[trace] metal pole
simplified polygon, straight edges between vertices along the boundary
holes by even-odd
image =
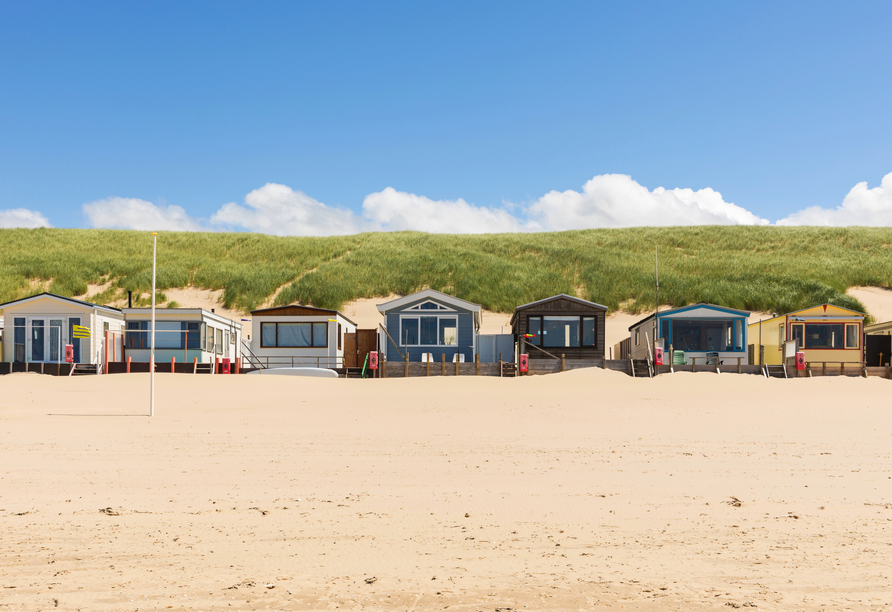
[[[157,242],[157,233],[153,233],[153,258],[152,281],[151,310],[151,325],[150,350],[150,417],[154,417],[155,368],[155,318],[156,298],[155,294],[156,286],[156,264]]]
[[[658,247],[655,245],[655,271],[656,293],[656,303],[654,323],[653,342],[653,349],[652,354],[654,357],[654,367],[656,370],[655,359],[655,352],[657,336],[660,334],[660,324],[658,316],[659,310],[659,291],[658,268]]]

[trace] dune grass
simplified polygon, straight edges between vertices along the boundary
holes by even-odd
[[[509,312],[519,305],[562,292],[635,313],[654,307],[654,247],[659,247],[660,304],[678,306],[703,301],[740,309],[786,312],[826,302],[864,311],[863,306],[844,292],[854,285],[892,286],[892,228],[687,227],[573,231],[556,233],[475,235],[441,235],[412,232],[374,233],[328,238],[284,238],[242,233],[160,233],[158,241],[158,290],[189,286],[223,291],[224,306],[245,311],[258,307],[285,284],[275,304],[298,302],[337,309],[350,300],[408,293],[428,287],[444,291],[496,311]],[[151,286],[151,233],[126,231],[57,229],[18,230],[0,230],[0,303],[42,291],[47,284],[50,291],[67,296],[85,295],[88,284],[111,284],[92,301],[111,303],[131,289],[145,300]]]

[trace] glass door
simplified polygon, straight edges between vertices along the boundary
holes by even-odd
[[[69,317],[69,329],[68,338],[73,347],[73,351],[74,363],[81,363],[81,339],[77,338],[74,338],[74,326],[81,325],[81,317]]]
[[[61,363],[62,359],[62,343],[61,345],[63,322],[61,319],[49,320],[49,326],[48,345],[45,350],[49,356],[48,362],[55,363]]]
[[[35,362],[44,362],[46,353],[45,351],[46,337],[45,320],[39,319],[31,319],[31,357],[30,361]]]

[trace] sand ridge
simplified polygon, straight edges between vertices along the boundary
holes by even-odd
[[[643,380],[596,369],[515,380],[471,377],[400,380],[320,380],[271,377],[157,375],[157,417],[124,416],[145,413],[148,375],[60,378],[21,374],[0,377],[0,534],[0,605],[12,610],[72,609],[151,610],[265,609],[474,610],[561,609],[711,610],[753,606],[763,610],[880,609],[890,601],[889,565],[892,522],[892,416],[887,409],[890,381],[876,378],[779,380],[748,376],[684,373]]]

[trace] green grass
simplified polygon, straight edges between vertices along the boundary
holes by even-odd
[[[224,306],[244,310],[258,307],[281,286],[288,285],[277,297],[276,304],[299,302],[335,309],[354,299],[410,293],[430,286],[497,311],[510,312],[518,305],[563,292],[636,313],[654,307],[654,247],[660,247],[660,303],[678,306],[703,301],[741,309],[786,312],[826,302],[864,311],[863,306],[844,291],[854,285],[892,286],[892,228],[720,227],[640,228],[528,234],[442,235],[412,232],[374,233],[328,238],[284,238],[242,233],[162,233],[158,238],[158,291],[190,285],[211,290],[223,289]],[[152,236],[144,232],[101,230],[38,229],[34,230],[0,230],[0,303],[40,292],[33,281],[50,282],[49,291],[69,296],[85,294],[88,283],[112,282],[110,288],[91,300],[109,302],[134,289],[140,303],[150,297]]]

